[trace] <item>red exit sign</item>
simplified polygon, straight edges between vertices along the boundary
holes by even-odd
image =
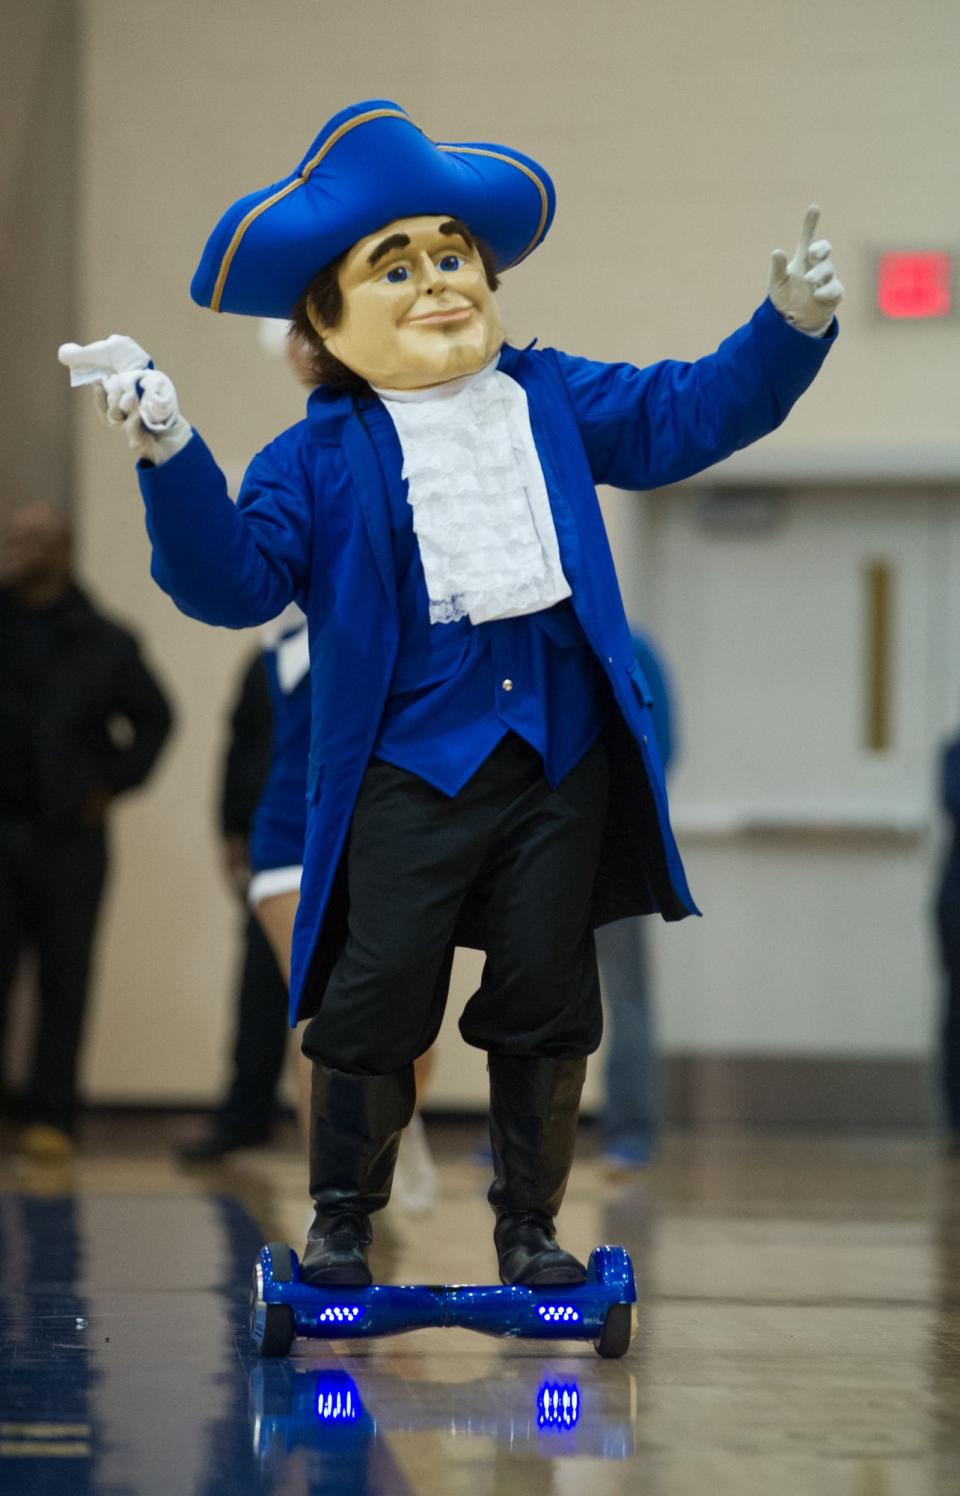
[[[898,321],[921,320],[945,320],[953,313],[952,281],[954,264],[952,254],[942,251],[888,251],[880,254],[877,259],[876,298],[878,309],[884,317]]]

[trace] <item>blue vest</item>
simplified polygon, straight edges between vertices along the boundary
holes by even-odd
[[[364,409],[364,420],[374,440],[388,497],[400,627],[398,658],[373,755],[411,772],[452,797],[464,786],[510,729],[541,754],[549,783],[555,788],[599,737],[607,715],[607,695],[600,670],[569,600],[545,612],[473,626],[466,618],[450,624],[430,624],[427,589],[405,484],[396,482],[402,467],[402,453],[393,423],[382,405]]]

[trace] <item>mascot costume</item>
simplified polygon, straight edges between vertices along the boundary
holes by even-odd
[[[640,490],[682,481],[776,428],[817,373],[834,339],[841,288],[810,208],[794,258],[774,253],[767,300],[715,353],[692,363],[608,364],[506,341],[495,294],[498,276],[538,249],[554,218],[554,186],[539,163],[505,145],[432,142],[397,103],[373,99],[334,115],[290,176],[233,204],[213,230],[191,287],[195,301],[220,313],[291,318],[316,382],[303,419],[253,457],[235,505],[209,448],[180,414],[172,383],[127,336],[60,350],[74,383],[94,382],[106,422],[124,427],[138,460],[155,579],[184,612],[213,626],[259,626],[296,601],[308,617],[312,683],[312,730],[303,880],[293,946],[291,1022],[306,1018],[303,1047],[313,1064],[309,1187],[316,1209],[300,1271],[308,1285],[369,1285],[370,1217],[388,1201],[400,1135],[415,1108],[414,1060],[431,1046],[440,1027],[455,944],[485,951],[482,981],[459,1020],[464,1039],[488,1054],[496,1252],[503,1284],[581,1284],[585,1267],[556,1241],[555,1222],[570,1172],[586,1058],[600,1043],[601,1017],[593,928],[652,910],[673,921],[697,913],[673,838],[646,683],[636,662],[594,485]]]

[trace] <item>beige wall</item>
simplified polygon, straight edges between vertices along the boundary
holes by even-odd
[[[286,371],[259,352],[252,323],[194,309],[186,288],[212,222],[237,195],[287,174],[330,113],[364,96],[397,98],[435,138],[504,140],[543,160],[554,175],[560,200],[556,225],[542,250],[508,277],[503,292],[511,333],[608,359],[698,355],[738,324],[764,295],[770,249],[792,246],[807,201],[818,199],[848,293],[841,343],[823,376],[775,442],[784,454],[881,443],[910,451],[956,441],[959,329],[880,326],[870,313],[869,255],[876,246],[959,244],[957,161],[960,9],[941,0],[694,4],[648,5],[615,0],[464,3],[174,0],[155,6],[123,0],[84,0],[78,322],[57,335],[84,340],[116,330],[133,333],[176,380],[184,407],[224,463],[239,468],[260,444],[299,416],[302,400]],[[179,701],[180,735],[150,791],[117,816],[119,867],[105,937],[89,1074],[98,1097],[207,1098],[219,1083],[228,1013],[232,912],[216,877],[210,773],[227,696],[247,640],[182,619],[147,578],[148,552],[128,456],[77,396],[75,417],[85,570],[105,602],[137,623]]]
[[[77,250],[73,238],[76,204],[77,8],[54,0],[5,0],[0,9],[0,365],[1,520],[18,505],[39,497],[62,502],[70,499],[71,464],[69,390],[49,352],[65,319],[73,316]]]

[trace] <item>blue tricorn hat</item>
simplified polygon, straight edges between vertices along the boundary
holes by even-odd
[[[545,238],[555,211],[555,192],[548,174],[536,161],[514,150],[487,143],[435,143],[425,136],[399,105],[387,100],[367,100],[339,112],[326,124],[293,174],[273,185],[241,198],[223,214],[209,239],[190,287],[194,301],[215,311],[286,318],[317,272],[361,239],[397,218],[436,214],[459,218],[492,248],[498,270],[508,269],[527,256]]]

